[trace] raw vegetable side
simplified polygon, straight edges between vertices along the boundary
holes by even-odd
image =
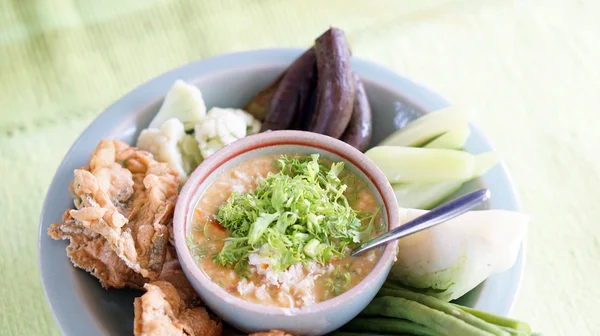
[[[394,283],[388,281],[373,300],[359,316],[335,332],[328,334],[334,336],[401,334],[423,336],[453,336],[457,335],[466,336],[509,336],[516,335],[525,336],[534,335],[527,323],[450,303],[424,294],[418,293]]]
[[[259,120],[264,120],[262,130],[296,129],[324,134],[337,138],[362,151],[368,147],[372,136],[372,113],[365,88],[359,77],[351,70],[351,51],[344,32],[337,28],[332,27],[316,39],[313,47],[307,50],[280,75],[246,104],[245,109]]]
[[[179,183],[183,184],[187,177],[201,162],[220,148],[246,136],[258,132],[261,126],[260,122],[246,112],[239,109],[214,107],[207,111],[201,92],[196,86],[177,80],[167,94],[161,107],[147,129],[143,129],[137,141],[137,147],[152,153],[157,160],[168,163],[177,170],[181,178]]]
[[[525,214],[503,210],[495,210],[471,211],[448,221],[442,224],[406,237],[399,241],[397,260],[392,267],[388,278],[445,301],[457,299],[478,285],[493,274],[505,271],[514,265],[527,230],[529,218]],[[426,210],[399,208],[400,224],[405,223],[427,212]]]
[[[456,108],[447,108],[429,113],[413,121],[390,135],[377,146],[370,149],[366,153],[382,170],[394,188],[399,205],[404,208],[424,209],[429,210],[458,191],[464,183],[482,176],[499,162],[497,153],[491,152],[475,155],[462,150],[470,134],[469,116]]]
[[[207,110],[200,89],[178,79],[167,94],[161,107],[147,129],[141,132],[137,144],[139,148],[150,152],[160,161],[168,163],[178,171],[182,185],[194,169],[205,159],[221,148],[248,135],[269,130],[306,130],[336,137],[361,150],[368,148],[372,133],[372,114],[365,89],[360,79],[351,69],[351,50],[343,31],[332,27],[315,40],[315,46],[310,48],[299,57],[280,75],[245,105],[246,110],[214,107]]]

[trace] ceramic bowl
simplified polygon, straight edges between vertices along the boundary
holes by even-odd
[[[247,137],[223,148],[203,162],[193,173],[183,187],[178,198],[173,222],[175,245],[182,268],[193,286],[212,311],[236,328],[247,333],[278,329],[297,335],[321,335],[339,328],[357,315],[374,297],[381,287],[387,276],[394,261],[397,248],[396,241],[387,244],[372,271],[357,285],[344,293],[332,299],[298,308],[285,308],[266,306],[249,302],[232,295],[209,279],[196,263],[186,243],[186,238],[190,234],[192,218],[196,203],[210,184],[220,175],[244,162],[261,156],[297,153],[302,154],[319,154],[324,158],[337,162],[342,161],[346,168],[367,182],[368,187],[382,206],[383,219],[389,229],[399,226],[398,207],[392,188],[379,168],[364,154],[339,140],[323,135],[300,131],[273,131]]]

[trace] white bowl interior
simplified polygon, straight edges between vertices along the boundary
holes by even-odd
[[[73,170],[87,164],[88,158],[101,138],[115,138],[134,144],[138,134],[149,122],[158,109],[166,92],[177,78],[195,83],[201,90],[208,106],[241,107],[302,51],[294,49],[264,50],[225,55],[193,63],[167,73],[141,86],[122,98],[96,119],[74,144],[63,160],[49,188],[40,221],[39,246],[40,266],[45,293],[56,320],[65,335],[96,335],[133,334],[133,300],[140,292],[129,290],[104,290],[96,279],[87,273],[72,266],[65,253],[66,242],[53,241],[46,234],[49,225],[60,221],[63,211],[74,206],[68,190]],[[374,113],[374,134],[373,143],[377,143],[394,130],[423,113],[438,109],[447,105],[443,99],[431,92],[402,77],[374,64],[355,59],[353,65],[358,74],[363,78]],[[493,276],[458,301],[464,304],[495,313],[506,314],[510,311],[518,290],[523,264],[523,249],[521,249],[516,265],[506,272]],[[488,207],[518,211],[518,201],[504,166],[499,164],[483,177],[464,186],[458,194],[470,191],[484,185],[492,191],[492,199]],[[465,149],[475,153],[486,151],[492,148],[478,130],[474,129]]]

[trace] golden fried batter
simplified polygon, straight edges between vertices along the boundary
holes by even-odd
[[[89,231],[77,224],[70,216],[69,211],[65,211],[62,224],[55,224],[50,227],[48,231],[49,235],[55,239],[70,239],[70,243],[67,248],[67,255],[70,257],[73,264],[89,272],[101,281],[102,287],[109,288],[121,288],[125,287],[141,289],[146,281],[142,276],[131,269],[116,255],[104,237]]]
[[[89,167],[74,170],[74,179],[70,186],[70,191],[74,198],[75,209],[67,211],[63,217],[62,223],[54,224],[49,228],[49,235],[55,239],[70,239],[67,253],[75,265],[88,271],[98,278],[105,288],[116,287],[130,287],[139,288],[145,281],[158,279],[165,261],[169,236],[167,225],[171,223],[178,190],[179,176],[168,164],[156,162],[151,154],[137,149],[119,141],[109,140],[102,140],[90,158]]]
[[[167,281],[157,281],[143,285],[147,292],[140,297],[135,299],[134,306],[135,315],[134,324],[134,336],[170,335],[209,336],[221,336],[223,329],[223,325],[218,319],[210,315],[205,308],[199,306],[195,307],[190,305],[185,301],[186,297],[179,292],[177,288]]]
[[[170,260],[167,260],[164,265],[158,280],[166,281],[173,285],[177,290],[180,297],[187,306],[198,306],[202,304],[198,295],[187,279],[177,259]]]

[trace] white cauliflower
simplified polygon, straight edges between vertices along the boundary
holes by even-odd
[[[168,92],[160,109],[157,114],[150,123],[149,128],[158,129],[168,120],[172,118],[177,118],[183,123],[186,130],[192,129],[194,124],[202,119],[206,114],[206,107],[201,92],[196,86],[188,84],[181,80],[177,80],[173,85]]]
[[[189,174],[203,161],[201,153],[199,149],[199,145],[193,135],[187,134],[178,142],[180,152],[182,156],[184,170]]]
[[[210,110],[205,117],[195,125],[195,138],[199,144],[200,151],[205,159],[221,148],[229,144],[250,134],[254,134],[260,130],[260,122],[256,120],[249,114],[243,110],[226,108],[219,108],[215,107]]]
[[[188,149],[197,145],[196,141],[190,136],[186,135],[183,123],[176,118],[171,118],[164,122],[159,129],[155,128],[151,128],[143,130],[140,135],[137,142],[137,147],[153,154],[158,161],[167,163],[177,170],[181,177],[182,183],[186,178],[202,159],[193,154],[193,150]],[[190,147],[190,138],[193,143]],[[186,151],[181,151],[183,147]],[[188,155],[182,155],[183,152]]]
[[[259,120],[255,119],[251,114],[245,111],[240,109],[226,108],[222,108],[214,107],[208,112],[217,113],[221,113],[221,111],[228,111],[234,114],[240,118],[245,122],[246,126],[246,135],[250,135],[254,134],[259,133],[261,128],[261,124]]]
[[[206,158],[222,147],[248,135],[258,133],[261,127],[261,123],[248,113],[239,109],[213,107],[207,114],[205,105],[200,89],[181,80],[177,80],[167,94],[159,111],[150,124],[148,129],[143,130],[138,139],[137,147],[153,154],[157,160],[168,163],[180,173],[182,184],[195,168]],[[193,128],[194,134],[190,134]]]

